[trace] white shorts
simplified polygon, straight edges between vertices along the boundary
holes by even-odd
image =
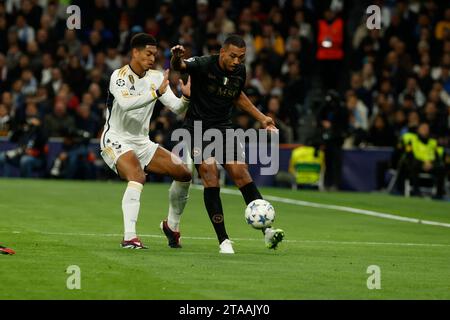
[[[140,163],[143,170],[151,161],[159,145],[153,142],[149,139],[145,140],[130,141],[121,139],[117,134],[108,132],[102,136],[100,141],[101,155],[105,162],[114,172],[118,173],[116,166],[116,164],[120,156],[130,151],[134,151]]]

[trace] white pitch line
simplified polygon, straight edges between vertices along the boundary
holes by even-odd
[[[416,246],[421,247],[450,247],[450,244],[422,243],[385,242],[370,242],[348,241],[319,240],[283,240],[283,242],[305,244],[322,244],[345,245],[358,245],[381,246],[403,246],[412,247]],[[58,236],[76,236],[99,237],[122,237],[124,234],[94,233],[71,233],[49,232],[32,231],[28,232],[14,231],[0,231],[0,233],[6,234],[10,233],[15,234],[29,234],[36,233],[41,235]],[[214,241],[218,239],[211,237],[182,236],[183,239],[196,240],[209,240]],[[262,242],[264,239],[244,238],[232,238],[233,241],[253,241]],[[162,235],[150,234],[141,234],[140,237],[151,238],[166,238]]]
[[[323,204],[312,202],[279,197],[275,196],[265,195],[264,198],[270,201],[279,202],[301,206],[334,210],[338,211],[347,212],[363,215],[406,222],[428,225],[439,226],[443,227],[450,228],[450,223],[446,223],[428,220],[407,217],[401,216],[369,210],[361,209],[350,207],[335,205],[331,205]],[[242,196],[241,195],[240,191],[225,188],[221,188],[221,192],[225,194],[236,195]],[[193,189],[202,190],[204,187],[192,185]]]

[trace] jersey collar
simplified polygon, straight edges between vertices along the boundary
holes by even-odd
[[[131,66],[131,64],[128,64],[128,66],[133,73],[139,78],[137,79],[142,79],[147,74],[147,70],[145,73],[142,77],[137,74],[133,69]]]

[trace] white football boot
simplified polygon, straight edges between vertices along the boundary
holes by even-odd
[[[228,254],[233,254],[235,253],[233,249],[232,244],[233,242],[228,239],[225,239],[219,246],[220,250],[219,253]]]
[[[283,239],[285,235],[283,230],[279,229],[266,228],[264,231],[265,237],[265,243],[267,248],[272,249],[276,249],[278,245]]]

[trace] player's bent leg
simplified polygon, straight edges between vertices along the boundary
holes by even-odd
[[[162,147],[158,146],[152,159],[145,169],[146,171],[158,174],[165,175],[172,177],[174,180],[184,182],[190,182],[192,178],[191,172],[190,171],[180,158],[170,152]]]
[[[160,227],[168,239],[168,245],[172,248],[181,248],[180,234],[179,229],[180,220],[189,196],[189,190],[192,176],[190,170],[182,163],[181,159],[174,155],[164,148],[158,147],[150,163],[146,166],[146,170],[154,173],[167,175],[173,178],[174,180],[169,190],[169,210],[167,219],[161,222]]]
[[[127,181],[133,181],[144,185],[146,180],[145,173],[142,169],[139,161],[134,151],[130,150],[119,157],[117,161],[116,166],[119,176],[123,179]]]
[[[220,248],[219,252],[224,253],[233,254],[234,252],[225,228],[224,217],[221,199],[220,198],[220,191],[219,174],[215,160],[211,158],[203,162],[197,167],[204,186],[204,201],[211,223],[212,223],[218,239]]]
[[[145,174],[142,169],[139,161],[134,152],[135,151],[130,150],[119,157],[116,164],[117,171],[122,178],[129,181],[122,200],[122,206],[124,225],[124,238],[121,244],[122,248],[139,249],[146,249],[146,248],[139,239],[136,234],[136,225],[138,218],[140,206],[140,198],[144,183],[145,183]]]

